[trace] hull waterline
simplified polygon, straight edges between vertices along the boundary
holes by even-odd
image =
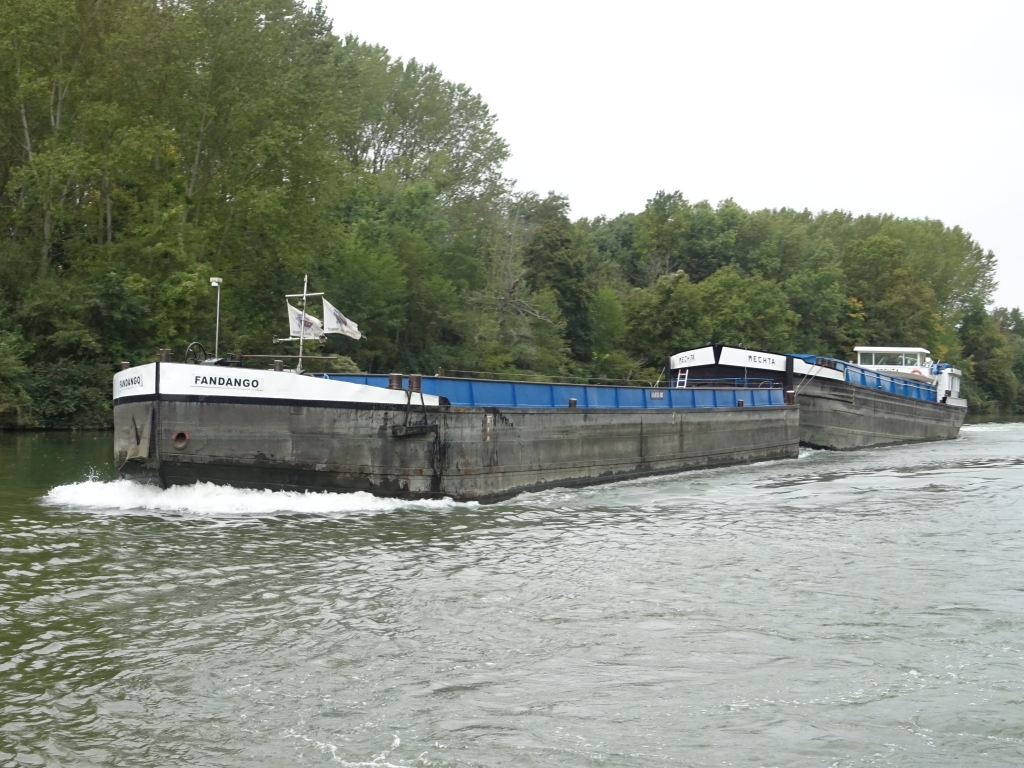
[[[407,425],[405,410],[382,407],[331,407],[151,401],[115,405],[115,450],[122,476],[162,486],[207,482],[273,490],[364,491],[377,495],[413,499],[450,497],[459,500],[497,501],[523,492],[562,486],[581,486],[695,469],[796,457],[798,453],[798,416],[796,407],[701,409],[684,412],[637,413],[626,410],[560,410],[439,407],[422,409],[413,425]],[[137,434],[131,424],[154,419],[150,448],[144,457],[127,458]],[[187,431],[188,443],[179,436]]]

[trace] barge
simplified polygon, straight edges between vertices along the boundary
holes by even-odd
[[[378,495],[411,499],[440,498],[494,502],[523,492],[561,486],[581,486],[695,469],[797,457],[800,423],[797,407],[786,403],[782,388],[712,387],[697,389],[576,385],[411,376],[316,376],[281,370],[262,371],[210,365],[160,362],[123,369],[113,379],[115,454],[120,476],[164,487],[205,481],[245,488],[303,491],[363,491]]]
[[[808,447],[839,450],[956,438],[966,416],[967,402],[959,397],[960,371],[947,364],[932,362],[927,349],[912,347],[857,347],[857,364],[819,355],[784,355],[717,345],[685,351],[667,359],[672,385],[681,389],[744,383],[750,386],[782,386],[800,408],[800,443]]]

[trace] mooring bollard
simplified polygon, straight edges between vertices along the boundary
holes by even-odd
[[[422,376],[419,374],[410,374],[408,378],[409,382],[409,389],[411,392],[420,393],[422,390]]]
[[[164,348],[159,349],[159,361],[163,363],[170,363],[171,353],[170,349]]]
[[[131,367],[131,363],[128,361],[122,361],[120,364],[120,370],[124,371],[125,370],[129,369]]]
[[[389,373],[388,388],[394,390],[403,390],[403,374],[399,373]]]
[[[577,399],[575,398],[570,398],[569,401],[568,407],[571,408],[577,408]]]
[[[283,372],[284,368],[283,360],[275,359],[274,362],[274,371],[279,372]]]

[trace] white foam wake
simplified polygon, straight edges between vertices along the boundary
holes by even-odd
[[[380,498],[364,492],[344,493],[278,491],[242,489],[205,483],[161,489],[122,479],[109,482],[91,480],[54,487],[41,500],[50,506],[101,511],[137,511],[185,513],[208,516],[257,516],[284,513],[298,513],[325,515],[364,513],[375,514],[403,508],[441,509],[466,505],[449,499],[416,501]]]

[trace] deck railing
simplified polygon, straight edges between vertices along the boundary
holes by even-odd
[[[931,402],[937,402],[937,392],[935,386],[905,378],[896,377],[856,366],[847,365],[845,371],[846,381],[853,384],[916,399]]]
[[[628,408],[632,409],[749,407],[780,406],[784,404],[783,390],[776,388],[678,388],[635,387],[506,381],[427,376],[422,378],[422,393],[446,398],[451,405],[532,408],[568,408],[572,399],[578,408]],[[324,378],[386,388],[390,377],[383,374],[324,374]],[[402,389],[408,389],[408,377],[403,377]]]

